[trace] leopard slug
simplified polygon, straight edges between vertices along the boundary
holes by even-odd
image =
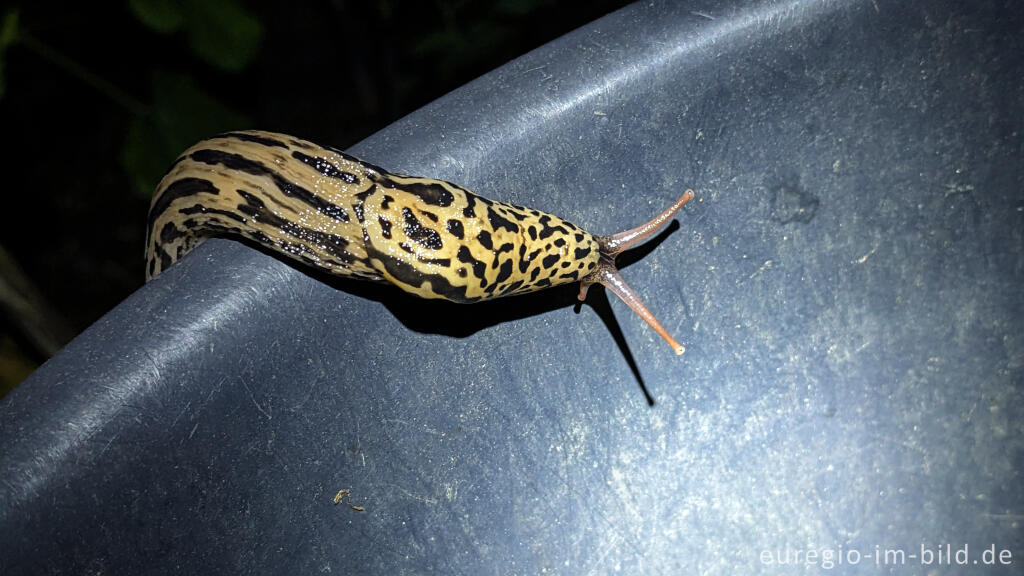
[[[596,236],[563,219],[534,209],[490,200],[449,182],[392,173],[333,148],[281,134],[257,131],[236,131],[210,138],[183,152],[159,184],[153,197],[148,219],[146,280],[151,280],[211,235],[240,235],[302,263],[339,276],[391,283],[416,296],[466,303],[530,292],[566,283],[581,282],[579,299],[584,301],[589,285],[599,283],[616,294],[681,355],[685,348],[673,339],[621,277],[614,262],[618,254],[647,240],[695,195],[689,190],[664,212],[637,228],[609,236]]]

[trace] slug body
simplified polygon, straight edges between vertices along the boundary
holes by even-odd
[[[466,303],[534,291],[570,282],[582,282],[580,300],[591,283],[601,283],[620,296],[681,354],[683,348],[670,337],[621,278],[614,266],[614,255],[649,238],[694,194],[689,190],[674,205],[646,225],[614,236],[598,237],[561,218],[533,209],[492,201],[452,183],[391,173],[338,150],[282,134],[246,131],[226,133],[204,141],[183,152],[157,187],[149,213],[147,247],[147,280],[152,279],[211,235],[240,235],[295,260],[339,276],[389,282],[417,296]]]

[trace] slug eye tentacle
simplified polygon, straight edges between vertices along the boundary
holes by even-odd
[[[624,280],[618,272],[615,262],[617,255],[626,250],[644,242],[652,236],[666,223],[688,202],[695,196],[692,190],[687,191],[671,206],[653,219],[638,227],[612,235],[598,237],[601,256],[597,267],[581,281],[579,301],[585,300],[590,284],[600,283],[614,293],[655,330],[673,349],[678,356],[685,352],[685,348],[674,339],[643,303],[635,292]]]

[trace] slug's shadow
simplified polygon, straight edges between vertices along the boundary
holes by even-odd
[[[637,364],[611,307],[607,293],[602,286],[595,285],[590,288],[587,301],[583,303],[578,301],[579,283],[558,286],[532,293],[469,304],[459,304],[443,300],[422,299],[405,292],[390,284],[374,283],[336,277],[288,262],[298,269],[337,289],[383,304],[406,328],[418,332],[464,338],[484,329],[503,323],[521,319],[572,306],[579,312],[583,304],[590,304],[611,334],[650,406],[655,403],[646,386]],[[667,227],[649,241],[620,255],[618,262],[620,271],[645,257],[680,227],[674,219]],[[634,314],[631,319],[640,320]]]
[[[602,285],[595,285],[590,288],[586,302],[594,309],[612,336],[638,384],[642,391],[649,406],[654,406],[655,402],[646,385],[619,324],[612,310],[607,291]],[[645,243],[621,254],[617,259],[617,264],[620,271],[644,258],[654,250],[672,234],[679,229],[680,225],[677,220],[673,220],[662,231]],[[577,312],[581,309],[583,302],[576,301],[576,308]],[[639,320],[637,316],[633,313],[632,318]]]
[[[604,286],[596,285],[590,288],[586,303],[590,305],[598,315],[608,330],[624,358],[645,397],[648,406],[654,406],[655,402],[647,387],[634,357],[625,338],[617,319],[614,314]],[[575,309],[578,314],[584,303],[577,300]]]
[[[539,292],[469,304],[460,304],[444,300],[424,299],[405,292],[389,284],[363,282],[318,275],[318,279],[338,289],[382,304],[408,329],[422,333],[443,335],[458,338],[466,338],[481,330],[506,322],[522,319],[573,305],[578,291],[578,285],[563,285]]]

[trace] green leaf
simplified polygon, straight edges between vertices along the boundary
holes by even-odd
[[[187,35],[190,48],[194,53],[205,61],[223,70],[236,71],[244,69],[251,61],[258,51],[263,32],[263,24],[238,0],[128,0],[128,5],[137,18],[151,29],[163,34],[184,30]]]
[[[155,71],[153,79],[154,99],[152,115],[136,116],[129,128],[121,154],[121,163],[132,179],[136,192],[145,197],[151,195],[157,184],[175,158],[190,146],[203,139],[222,132],[251,127],[251,121],[248,117],[224,105],[200,89],[189,76]]]
[[[167,34],[174,32],[181,28],[185,20],[180,4],[174,0],[129,0],[128,4],[130,9],[141,22],[158,33]]]
[[[123,144],[120,156],[121,165],[128,174],[133,184],[133,191],[142,197],[149,197],[153,192],[162,175],[161,171],[166,171],[169,164],[165,160],[167,155],[165,143],[146,117],[134,116]]]
[[[5,63],[6,59],[6,52],[9,47],[16,43],[18,39],[19,21],[19,12],[17,8],[11,8],[6,11],[0,24],[0,100],[3,96],[6,88]]]
[[[244,69],[250,62],[258,51],[263,32],[263,27],[259,20],[236,0],[207,1],[203,0],[188,0],[188,20],[187,27],[190,45],[196,54],[211,64],[225,70],[236,71]]]
[[[19,22],[19,12],[18,8],[12,8],[7,10],[0,25],[0,50],[5,49],[16,42],[18,38]]]

